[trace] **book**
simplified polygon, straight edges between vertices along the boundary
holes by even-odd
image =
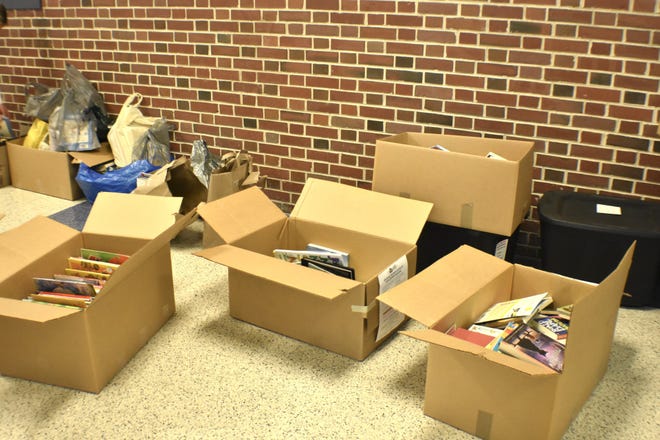
[[[313,251],[328,252],[337,254],[341,256],[342,260],[342,264],[345,268],[349,266],[349,253],[320,245],[312,243],[309,243],[306,248],[306,250]]]
[[[30,294],[28,297],[36,301],[65,305],[74,306],[82,308],[86,308],[90,302],[83,297],[76,295],[53,294],[49,292],[38,292],[40,293]]]
[[[493,336],[482,333],[459,327],[456,327],[451,329],[446,333],[452,336],[468,341],[483,347],[486,347],[494,338]]]
[[[69,268],[79,270],[102,273],[111,274],[121,266],[118,264],[100,261],[91,260],[78,257],[68,257],[68,264]]]
[[[549,316],[556,316],[561,319],[568,321],[570,321],[572,309],[573,309],[573,304],[569,304],[567,305],[561,306],[554,309],[549,309],[543,310],[543,314]]]
[[[82,258],[90,260],[107,262],[117,264],[121,264],[127,260],[130,257],[127,255],[111,252],[82,248],[80,257]]]
[[[96,290],[94,289],[94,285],[84,282],[70,280],[66,280],[50,278],[43,278],[35,277],[33,279],[37,291],[48,292],[74,294],[79,295],[92,296],[96,296]]]
[[[477,324],[472,324],[468,329],[468,330],[481,333],[487,335],[491,336],[494,338],[501,336],[504,330],[502,329],[484,326]]]
[[[311,260],[320,261],[339,266],[343,266],[343,260],[341,256],[335,253],[331,252],[318,251],[300,250],[276,249],[272,252],[274,257],[291,263],[300,264],[302,263],[302,258],[306,258]]]
[[[563,344],[564,344],[568,334],[569,327],[567,323],[558,317],[554,316],[540,316],[528,322],[533,328],[542,333]]]
[[[302,266],[311,268],[335,275],[340,276],[351,279],[355,279],[355,272],[353,268],[347,267],[326,263],[327,262],[313,260],[303,257],[301,260],[301,264]]]
[[[518,325],[517,323],[513,322],[509,322],[503,329],[499,329],[500,333],[485,347],[493,351],[500,351],[499,348],[502,340],[513,332]]]
[[[538,362],[560,373],[563,369],[564,355],[565,347],[557,341],[539,332],[530,326],[524,323],[518,325],[515,330],[501,341],[499,348],[500,351],[520,359],[532,362]]]
[[[489,307],[474,323],[492,327],[498,327],[503,326],[512,321],[517,322],[526,322],[538,313],[538,311],[544,308],[552,302],[552,299],[547,292],[539,294],[497,303]]]
[[[28,297],[22,299],[22,301],[27,302],[40,304],[54,306],[65,308],[78,310],[82,310],[82,307],[75,306],[50,302],[40,300],[32,298],[28,296]]]
[[[69,268],[64,269],[65,274],[73,276],[77,276],[85,278],[98,279],[96,280],[102,281],[109,280],[110,274],[88,271],[80,270]]]

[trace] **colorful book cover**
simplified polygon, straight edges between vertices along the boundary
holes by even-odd
[[[81,258],[97,261],[107,262],[115,264],[121,264],[126,261],[130,257],[127,255],[117,253],[95,250],[83,248],[81,251]]]
[[[50,278],[42,278],[37,277],[33,278],[37,291],[48,292],[64,293],[91,296],[96,296],[96,291],[93,285],[88,283],[76,281]]]
[[[563,343],[567,337],[569,328],[567,323],[556,317],[552,316],[542,316],[530,321],[531,326],[540,332],[550,337]]]
[[[80,270],[69,268],[65,268],[65,274],[73,276],[79,276],[79,277],[96,279],[102,281],[108,280],[111,274],[107,274],[98,272]]]
[[[69,268],[79,270],[102,273],[111,274],[121,266],[118,264],[100,261],[90,260],[79,257],[68,257]]]
[[[320,261],[339,266],[344,266],[342,257],[335,253],[318,251],[298,250],[276,249],[272,252],[274,257],[285,261],[301,265],[303,257],[312,260]]]
[[[558,372],[563,371],[564,353],[565,349],[563,345],[557,341],[537,331],[526,324],[520,324],[512,333],[502,340],[500,347],[500,351],[518,358],[526,360],[539,362]]]

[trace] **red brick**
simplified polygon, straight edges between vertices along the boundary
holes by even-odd
[[[608,88],[584,87],[578,87],[576,90],[576,97],[582,99],[591,101],[612,102],[619,102],[621,96],[621,92],[622,91]]]
[[[617,20],[617,25],[621,27],[627,27],[647,29],[655,30],[660,29],[660,15],[636,14],[619,14]]]
[[[536,166],[544,167],[555,168],[566,170],[577,170],[578,164],[578,160],[570,158],[564,157],[547,155],[543,154],[536,154]]]
[[[550,9],[548,15],[549,20],[555,22],[581,23],[590,24],[592,21],[592,11],[577,10],[572,8],[566,8],[564,9]]]
[[[637,58],[652,61],[657,61],[660,56],[660,48],[656,47],[648,46],[635,45],[625,44],[616,44],[614,48],[614,54],[619,57],[632,58]]]
[[[573,173],[569,173],[567,177],[567,183],[573,185],[577,185],[589,188],[608,188],[610,180],[609,178],[595,175]]]
[[[485,31],[487,21],[482,19],[458,18],[453,18],[447,17],[445,21],[446,21],[446,28],[451,29],[465,30],[480,31]]]

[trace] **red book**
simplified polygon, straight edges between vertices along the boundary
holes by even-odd
[[[490,343],[495,337],[488,335],[458,327],[449,333],[449,334],[453,336],[476,344],[480,346],[484,347]]]

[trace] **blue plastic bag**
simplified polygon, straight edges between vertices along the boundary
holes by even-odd
[[[107,192],[130,193],[137,187],[137,178],[143,173],[150,173],[160,168],[151,164],[146,160],[140,160],[131,163],[125,167],[103,173],[99,173],[94,170],[83,163],[80,164],[76,179],[78,184],[88,200],[93,203],[96,197],[99,192]]]

